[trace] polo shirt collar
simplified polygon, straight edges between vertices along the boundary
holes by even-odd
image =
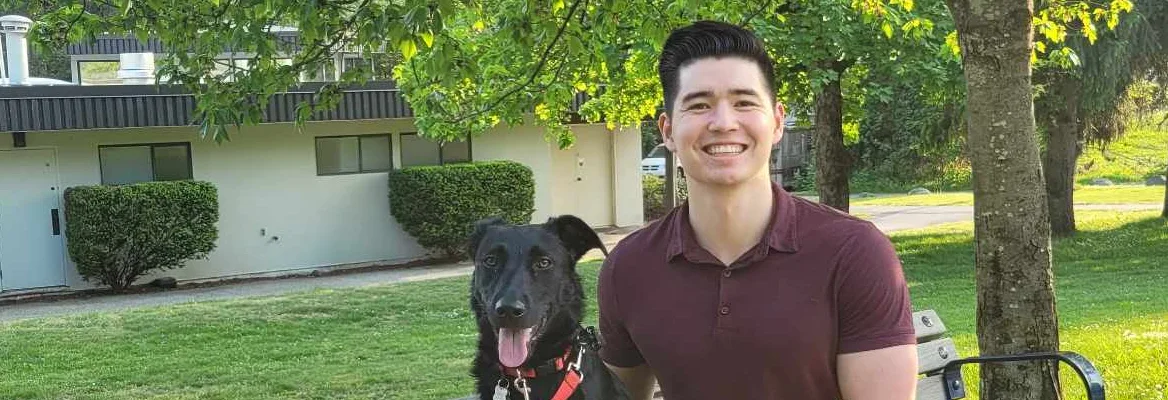
[[[797,234],[797,214],[792,196],[776,183],[771,182],[774,204],[768,225],[760,244],[766,244],[766,249],[756,247],[743,256],[752,258],[750,253],[768,249],[792,254],[798,250]],[[675,211],[677,212],[671,222],[670,237],[666,256],[669,261],[680,255],[684,255],[689,261],[697,263],[718,261],[699,244],[690,221],[688,210],[689,202],[687,201]],[[759,256],[764,256],[768,253],[763,251]]]

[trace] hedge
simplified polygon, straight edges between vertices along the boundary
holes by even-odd
[[[405,231],[416,239],[419,244],[433,251],[444,252],[446,256],[460,256],[464,251],[465,244],[474,222],[487,217],[499,216],[511,223],[528,224],[534,211],[535,184],[533,172],[525,165],[511,161],[484,161],[436,166],[407,167],[389,172],[389,200],[392,215]]]
[[[663,216],[670,211],[664,208],[665,179],[654,175],[642,174],[643,196],[643,205],[644,217],[646,221],[654,220]],[[684,178],[678,176],[676,181],[677,183],[677,204],[683,203],[687,198],[687,190]]]
[[[217,224],[219,217],[217,190],[211,183],[196,181],[167,181],[114,186],[79,186],[66,189],[65,194],[66,235],[69,253],[83,279],[98,282],[117,290],[124,290],[133,284],[139,277],[153,270],[181,268],[187,260],[204,258],[215,249],[218,236]]]

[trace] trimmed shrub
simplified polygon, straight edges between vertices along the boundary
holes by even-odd
[[[389,172],[389,200],[392,215],[405,231],[416,239],[419,244],[433,251],[440,251],[451,257],[460,256],[465,252],[465,244],[475,222],[481,219],[498,216],[511,223],[528,224],[534,211],[535,182],[533,172],[525,165],[511,161],[486,161],[438,166],[407,167]]]
[[[661,217],[670,211],[664,208],[665,179],[654,175],[642,174],[643,204],[644,217],[647,222]],[[685,181],[682,177],[678,176],[677,185],[677,204],[679,205],[687,200],[687,190]]]
[[[181,268],[190,259],[204,259],[216,246],[219,214],[216,187],[210,183],[195,181],[167,181],[115,186],[79,186],[65,189],[66,234],[69,253],[83,279],[100,283],[119,291],[130,287],[139,277],[153,270]]]

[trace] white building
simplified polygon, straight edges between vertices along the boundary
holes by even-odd
[[[637,128],[609,132],[601,123],[572,125],[578,138],[575,147],[564,151],[547,142],[540,127],[499,128],[468,142],[440,144],[417,136],[409,107],[390,81],[347,92],[335,113],[308,123],[303,135],[291,123],[295,103],[307,96],[313,84],[305,82],[305,93],[291,92],[274,97],[266,116],[267,123],[232,132],[230,141],[219,144],[199,137],[191,121],[193,97],[174,88],[140,84],[84,85],[81,63],[102,60],[122,62],[120,75],[130,83],[156,50],[129,38],[102,38],[139,47],[115,54],[96,54],[91,50],[118,46],[71,46],[75,81],[62,86],[33,86],[12,71],[20,69],[27,56],[9,52],[5,86],[0,86],[0,296],[45,291],[86,289],[93,286],[81,280],[66,251],[63,191],[66,187],[157,180],[190,179],[208,181],[218,186],[220,207],[219,236],[216,250],[205,260],[189,261],[185,268],[157,273],[184,281],[281,274],[310,269],[404,262],[426,258],[427,252],[394,221],[389,208],[386,170],[408,166],[499,159],[519,161],[533,170],[536,182],[534,223],[561,214],[577,214],[595,227],[640,225],[643,221],[640,173],[640,133]],[[8,50],[22,38],[5,29]]]

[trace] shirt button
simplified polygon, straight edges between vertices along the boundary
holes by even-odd
[[[730,309],[729,306],[722,306],[720,309],[720,314],[723,315],[727,315],[730,313]]]
[[[723,277],[727,278],[731,277],[732,273],[732,271],[728,269],[726,269],[723,273]]]

